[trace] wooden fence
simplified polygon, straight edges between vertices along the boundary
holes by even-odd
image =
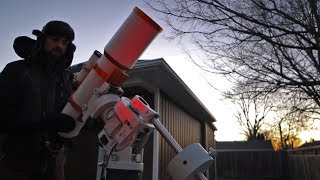
[[[320,178],[320,146],[311,146],[313,147],[309,147],[301,148],[297,149],[287,150],[288,158],[288,174],[290,175],[290,179],[293,180],[319,180]]]
[[[268,150],[241,150],[217,151],[216,158],[217,167],[210,167],[210,180],[238,180],[242,179],[249,180],[320,180],[320,146],[312,146],[314,147],[309,147],[284,151],[280,151],[276,152]]]
[[[217,165],[217,175],[214,173],[216,168],[210,168],[210,179],[213,180],[217,179],[221,180],[228,179],[240,179],[244,178],[248,180],[272,179],[284,179],[284,175],[283,172],[286,172],[286,157],[285,152],[275,152],[271,150],[245,150],[239,151],[217,151],[216,155]]]

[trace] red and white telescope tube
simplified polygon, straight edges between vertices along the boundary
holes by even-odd
[[[62,111],[62,113],[69,115],[76,121],[76,127],[72,132],[59,134],[65,137],[73,137],[77,135],[84,124],[86,120],[81,118],[83,109],[94,92],[95,89],[100,87],[105,81],[116,86],[121,86],[128,76],[125,71],[132,68],[144,51],[153,40],[162,30],[162,28],[140,9],[135,7],[133,11],[125,21],[106,46],[105,46],[103,54],[97,61],[75,92],[70,98],[69,101]]]

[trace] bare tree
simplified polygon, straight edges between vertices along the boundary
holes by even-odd
[[[301,102],[297,96],[297,95],[289,96],[281,96],[275,99],[274,103],[276,115],[273,120],[269,125],[269,132],[272,133],[268,136],[273,142],[278,144],[278,149],[289,148],[295,148],[299,146],[302,140],[299,138],[299,133],[306,130],[317,129],[312,127],[313,122],[317,119],[313,112],[303,111],[299,109],[308,109],[303,107],[309,106],[309,103],[305,101]]]
[[[265,139],[263,133],[265,130],[263,127],[267,120],[266,118],[268,114],[272,109],[273,108],[271,104],[270,105],[269,100],[267,97],[263,98],[251,97],[247,97],[243,94],[236,96],[227,96],[227,98],[232,100],[232,101],[238,108],[237,112],[236,112],[235,116],[239,124],[243,129],[244,127],[244,134],[247,140],[260,140]]]
[[[192,42],[203,52],[204,62],[198,64],[208,71],[223,74],[233,81],[236,88],[244,91],[237,91],[238,94],[246,93],[250,93],[256,96],[262,96],[278,92],[290,94],[291,93],[298,94],[301,101],[313,102],[304,110],[318,112],[320,105],[320,61],[319,57],[320,53],[320,11],[319,9],[320,1],[316,0],[159,0],[155,1],[149,0],[144,1],[154,10],[161,13],[166,21],[173,31],[171,38],[182,38]]]

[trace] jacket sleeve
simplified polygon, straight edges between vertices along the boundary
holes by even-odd
[[[17,111],[18,102],[17,102],[19,94],[18,94],[19,89],[17,84],[18,80],[18,76],[20,68],[14,63],[10,63],[6,65],[6,66],[0,74],[0,133],[11,131],[9,130],[13,128],[12,125],[14,124],[15,118]]]

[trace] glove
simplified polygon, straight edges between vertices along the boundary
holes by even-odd
[[[59,132],[69,132],[73,130],[74,130],[75,126],[76,126],[76,122],[75,121],[71,116],[64,114],[60,113],[57,117],[57,122],[58,128],[57,128]]]
[[[72,146],[72,140],[67,138],[64,138],[59,135],[58,136],[58,132],[62,132],[67,133],[73,130],[74,129],[76,124],[72,117],[68,115],[60,113],[53,119],[49,120],[47,125],[50,125],[49,133],[45,142],[45,145],[49,151],[49,152],[54,153],[56,153],[65,148],[70,149]]]
[[[43,121],[43,126],[49,129],[49,131],[56,132],[62,132],[67,133],[71,131],[75,128],[76,123],[72,117],[68,115],[61,113],[60,114],[53,116],[55,115],[52,115],[47,118]]]

